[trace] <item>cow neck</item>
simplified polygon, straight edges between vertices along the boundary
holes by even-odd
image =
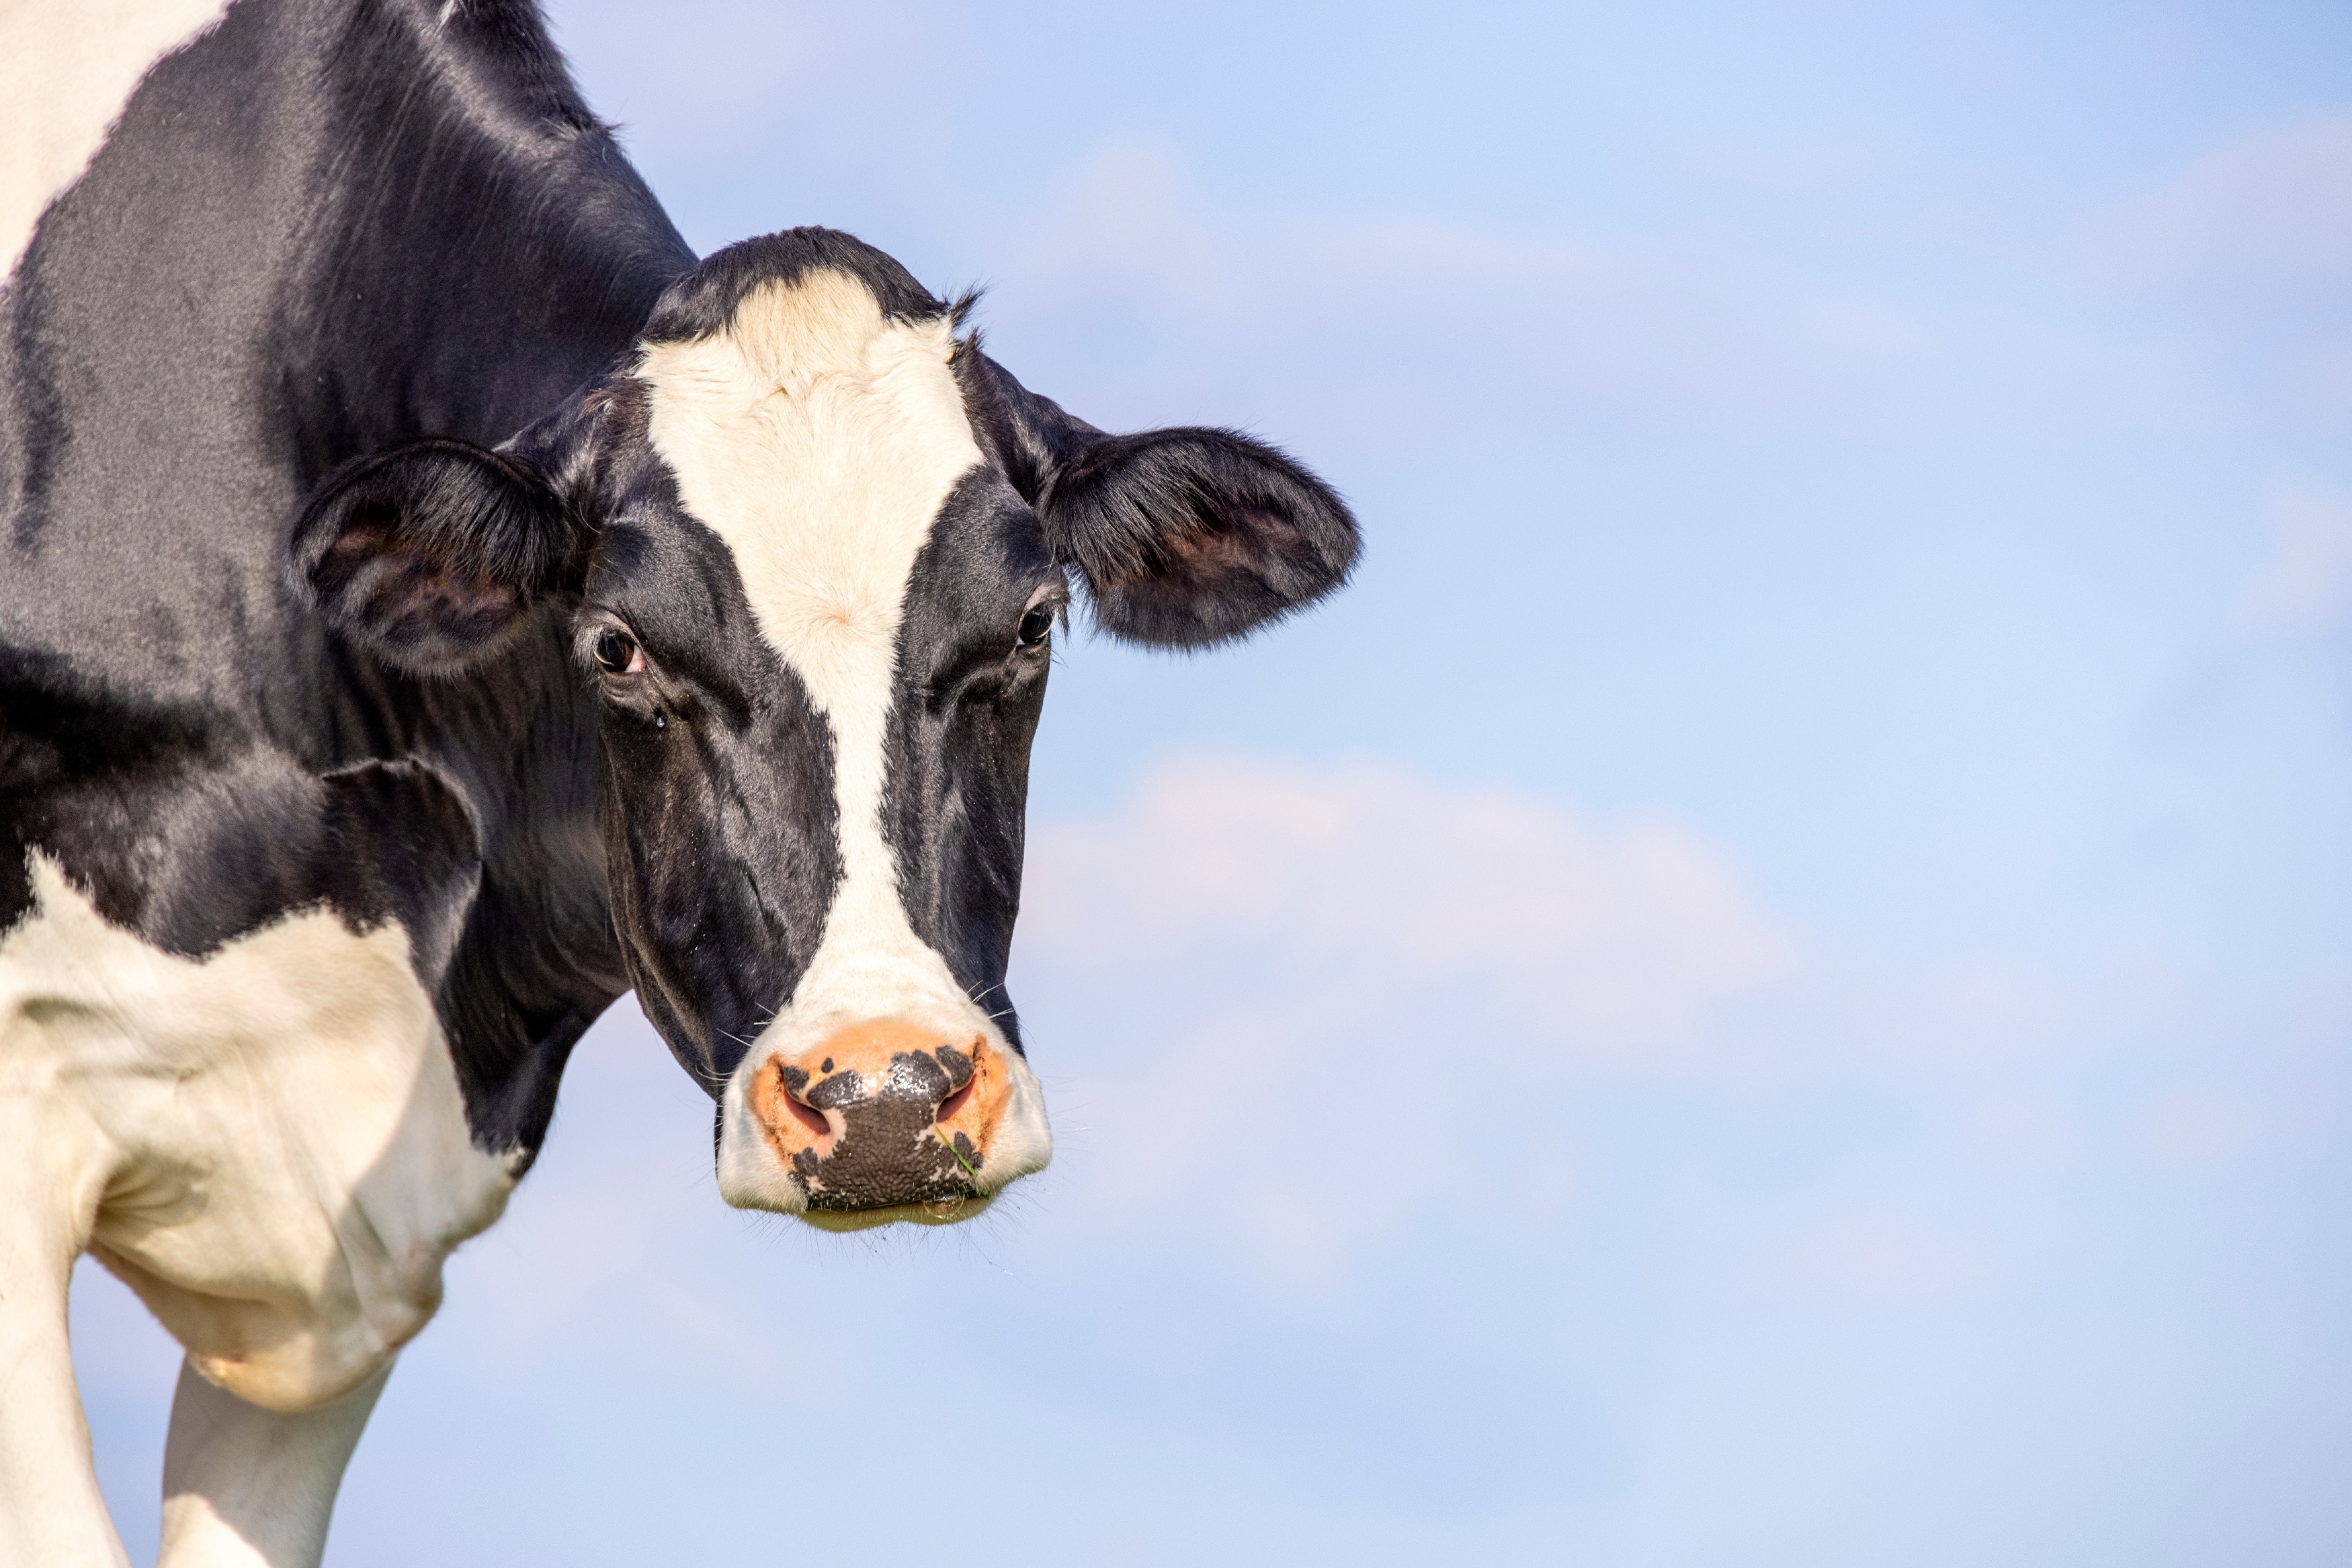
[[[255,878],[250,897],[170,906],[147,868],[255,831],[309,865],[295,840],[325,831],[300,779],[404,758],[427,765],[462,800],[481,838],[481,890],[438,989],[478,1141],[536,1145],[570,1041],[623,986],[592,829],[597,766],[593,730],[551,618],[477,676],[426,684],[389,674],[335,646],[285,583],[283,530],[316,482],[347,458],[433,434],[495,444],[555,405],[628,346],[661,288],[695,260],[656,201],[580,100],[530,5],[243,0],[142,78],[86,169],[47,208],[0,301],[0,468],[19,477],[0,527],[0,698],[37,744],[42,844],[109,916],[171,952],[205,952],[300,901],[301,880]],[[86,789],[68,758],[96,747],[89,779]],[[478,934],[499,930],[496,965]]]

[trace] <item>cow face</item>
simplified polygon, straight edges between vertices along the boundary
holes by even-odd
[[[1055,635],[1076,585],[1112,634],[1166,646],[1215,643],[1314,600],[1340,582],[1357,549],[1354,525],[1336,496],[1276,451],[1227,432],[1192,429],[1110,437],[1027,392],[958,333],[958,317],[885,256],[838,233],[803,229],[724,250],[670,288],[622,365],[496,453],[436,441],[355,463],[327,482],[294,530],[294,564],[330,624],[382,660],[413,671],[491,677],[511,640],[564,618],[603,741],[602,823],[614,920],[641,1001],[682,1062],[718,1099],[719,1187],[729,1200],[835,1227],[964,1218],[1050,1155],[1045,1107],[1003,986],[1019,889],[1027,764]]]

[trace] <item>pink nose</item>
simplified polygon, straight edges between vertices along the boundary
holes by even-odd
[[[898,1019],[855,1024],[793,1058],[779,1057],[763,1066],[750,1090],[749,1105],[813,1210],[857,1213],[910,1206],[931,1207],[940,1218],[978,1197],[991,1144],[1011,1099],[1011,1082],[1000,1053],[981,1036],[956,1044]]]

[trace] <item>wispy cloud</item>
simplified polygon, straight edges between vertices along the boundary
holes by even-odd
[[[1537,190],[1509,222],[1468,215],[1428,198],[1238,203],[1204,178],[1184,144],[1134,128],[1034,141],[1011,133],[982,68],[989,24],[963,9],[891,2],[845,17],[808,5],[714,5],[696,26],[651,37],[619,6],[572,5],[562,21],[650,172],[702,244],[740,237],[702,222],[888,221],[873,234],[942,290],[982,277],[996,285],[990,314],[1018,370],[1079,392],[1091,414],[1125,425],[1186,418],[1257,422],[1318,451],[1426,455],[1491,437],[1516,443],[1562,434],[2045,434],[2213,426],[2292,406],[2306,421],[2352,410],[2352,353],[2314,314],[2341,318],[2351,224],[2341,176],[2352,120],[2323,118],[2217,147],[2156,191],[2035,217],[1950,209],[1873,140],[1743,134],[1689,137],[1665,164],[1681,185],[1769,193],[1763,209],[1696,224],[1611,222]],[[924,250],[969,271],[946,276]]]
[[[1076,950],[1104,942],[1237,942],[1365,963],[1393,979],[1510,976],[1551,992],[1570,1026],[1634,1041],[1685,1033],[1711,1001],[1786,974],[1795,961],[1792,937],[1760,910],[1723,856],[1685,828],[1651,817],[1602,828],[1567,808],[1507,789],[1445,788],[1391,765],[1314,768],[1234,758],[1191,758],[1165,764],[1145,780],[1125,810],[1107,821],[1050,824],[1033,838],[1024,922],[1025,950]]]
[[[2055,306],[2063,280],[2043,280],[2044,301],[1985,288],[1943,293],[1887,285],[1859,267],[1793,259],[1756,235],[1502,230],[1409,212],[1255,214],[1220,210],[1198,189],[1176,150],[1147,140],[1102,144],[1069,168],[993,245],[994,314],[1010,341],[1085,370],[1112,418],[1130,422],[1244,407],[1323,447],[1423,452],[1470,440],[1567,434],[1835,432],[1849,437],[1968,430],[2107,430],[2204,417],[2207,400],[2165,341],[2101,329]]]
[[[2149,1107],[2141,1122],[2142,1139],[2150,1152],[2171,1163],[2196,1166],[2218,1165],[2246,1150],[2255,1141],[2260,1124],[2252,1109],[2239,1097],[2208,1092],[2183,1091],[2166,1095]]]
[[[1815,1305],[1848,1309],[1878,1310],[1927,1306],[1951,1299],[1988,1282],[1996,1272],[1993,1258],[1983,1247],[1950,1238],[1908,1220],[1884,1217],[1856,1217],[1811,1228],[1773,1249],[1761,1263],[1755,1283],[1763,1293]]]
[[[2301,479],[2283,481],[2273,487],[2266,509],[2273,535],[2272,549],[2241,594],[2241,610],[2259,629],[2290,631],[2313,630],[2337,622],[2352,606],[2352,498],[2326,486]]]
[[[2233,139],[2196,158],[2167,184],[2097,215],[2085,229],[2084,250],[2091,275],[2162,331],[2182,335],[2217,400],[2240,418],[2339,431],[2352,413],[2352,115],[2335,114],[2262,130]]]
[[[1126,1224],[1140,1212],[1230,1246],[1274,1281],[1307,1291],[1343,1279],[1352,1259],[1429,1213],[1466,1204],[1529,1215],[1572,1202],[1580,1160],[1559,1111],[1607,1082],[1730,1086],[1841,1072],[1933,1073],[2009,1060],[2051,1040],[2077,1005],[2041,977],[1980,964],[1895,973],[1827,952],[1759,902],[1726,853],[1689,828],[1650,816],[1601,823],[1566,805],[1512,790],[1446,785],[1385,765],[1306,766],[1223,756],[1170,759],[1144,779],[1122,810],[1100,820],[1043,824],[1032,835],[1015,995],[1049,998],[1055,1030],[1038,1042],[1048,1072],[1087,1084],[1087,1182],[1055,1200],[1063,1220]]]
[[[1779,983],[1799,962],[1793,936],[1760,910],[1724,857],[1685,829],[1654,819],[1604,825],[1514,790],[1444,787],[1389,766],[1305,767],[1228,757],[1174,759],[1153,773],[1114,817],[1043,826],[1032,838],[1019,958],[1023,987],[1050,990],[1056,1015],[1136,1065],[1095,1077],[1102,1107],[1087,1139],[1099,1168],[1066,1202],[1106,1221],[1143,1210],[1234,1244],[1271,1279],[1306,1289],[1337,1281],[1355,1255],[1435,1204],[1509,1204],[1538,1211],[1564,1200],[1575,1180],[1562,1131],[1544,1110],[1593,1061],[1657,1055],[1674,1062],[1707,1045],[1710,1017],[1729,1001]],[[1173,988],[1180,1009],[1146,1000]]]
[[[2352,115],[2333,115],[2258,131],[2230,141],[2197,157],[2166,185],[2106,214],[2095,231],[2098,258],[2116,276],[2158,285],[2210,289],[2218,302],[2259,290],[2270,304],[2282,296],[2340,304],[2352,296]]]

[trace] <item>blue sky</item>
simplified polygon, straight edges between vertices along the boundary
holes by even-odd
[[[1059,1125],[1057,1162],[1027,1196],[968,1232],[848,1242],[727,1211],[711,1188],[706,1108],[625,1002],[583,1048],[549,1153],[500,1227],[452,1262],[448,1308],[404,1359],[347,1484],[331,1563],[816,1561],[1057,1563],[1532,1562],[1616,1565],[2337,1564],[2352,1542],[2352,13],[2314,5],[1322,7],[677,4],[662,11],[583,1],[552,12],[587,87],[698,249],[798,222],[856,231],[941,292],[983,281],[992,351],[1097,423],[1237,423],[1298,450],[1357,502],[1371,549],[1349,597],[1236,652],[1169,660],[1078,635],[1057,663],[1035,769],[1029,887],[1013,985]],[[77,1324],[101,1466],[136,1552],[148,1550],[172,1351],[112,1281],[88,1275]]]

